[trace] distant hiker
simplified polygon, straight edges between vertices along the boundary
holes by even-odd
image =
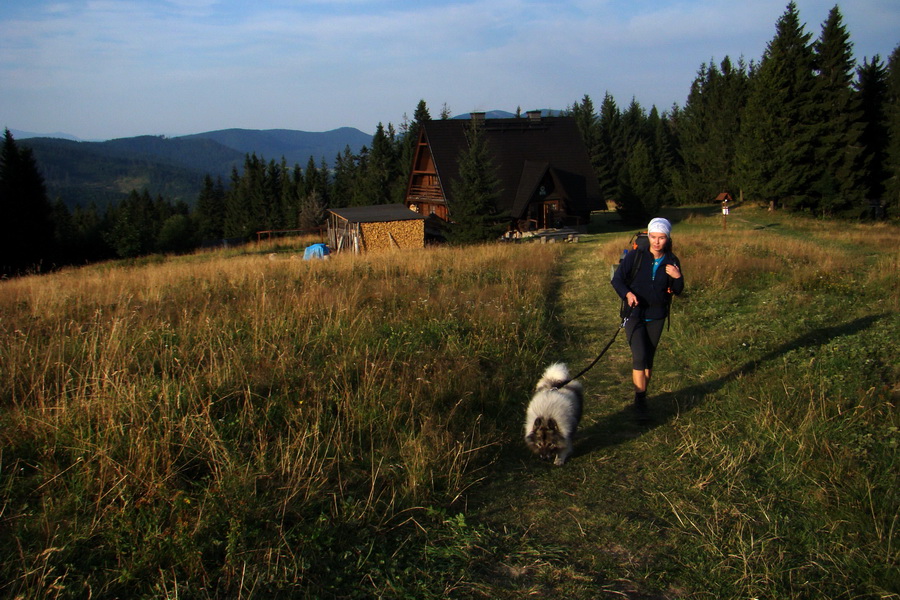
[[[669,310],[671,296],[683,292],[684,283],[679,260],[672,251],[671,223],[663,218],[653,218],[648,225],[649,249],[638,248],[628,252],[613,276],[611,283],[617,293],[632,310],[625,326],[633,359],[634,408],[640,420],[647,420],[647,389],[651,376],[655,354]]]

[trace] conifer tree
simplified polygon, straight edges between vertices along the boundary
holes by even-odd
[[[888,136],[888,145],[885,160],[885,191],[883,204],[889,217],[897,217],[900,212],[900,44],[893,51],[888,61],[887,70],[887,89],[885,110]]]
[[[265,187],[266,175],[266,163],[253,152],[245,157],[244,168],[240,176],[232,186],[232,194],[235,202],[244,205],[245,222],[243,226],[247,232],[242,236],[248,236],[254,232],[266,229],[268,206]]]
[[[365,170],[362,174],[362,182],[361,193],[365,199],[364,205],[376,205],[387,204],[392,201],[392,191],[398,174],[397,167],[397,161],[394,154],[394,147],[382,123],[378,123],[372,142]]]
[[[130,191],[128,197],[110,210],[111,218],[110,226],[106,234],[106,239],[119,258],[131,258],[149,254],[155,250],[156,235],[159,223],[155,217],[157,212],[147,189],[140,193],[135,190]]]
[[[607,92],[601,105],[597,122],[598,128],[596,149],[592,157],[592,162],[604,200],[616,200],[619,195],[619,174],[624,163],[625,151],[622,134],[621,114],[612,96]]]
[[[816,161],[817,140],[821,137],[823,121],[814,73],[815,62],[810,37],[800,22],[796,5],[792,0],[776,25],[776,35],[769,43],[758,68],[751,77],[749,94],[741,125],[741,135],[736,159],[740,184],[745,195],[751,199],[775,204],[781,203],[795,210],[818,210],[818,203],[813,188],[822,179],[822,169]]]
[[[0,214],[5,225],[4,235],[0,237],[0,274],[13,274],[32,269],[39,269],[42,263],[53,259],[53,225],[51,220],[52,208],[48,199],[44,181],[31,150],[17,145],[10,131],[6,128],[0,156]]]
[[[633,98],[628,107],[621,115],[621,130],[622,144],[625,151],[625,156],[625,161],[631,149],[641,140],[646,141],[650,137],[649,132],[647,116],[643,108],[637,100]]]
[[[283,158],[281,165],[272,160],[266,165],[263,181],[264,217],[262,224],[262,229],[280,229],[285,227],[285,211],[283,189],[283,180],[285,172],[285,162]]]
[[[295,164],[293,169],[289,170],[283,164],[284,172],[281,195],[284,214],[284,227],[289,229],[298,228],[298,217],[304,195],[302,190],[303,186],[303,181],[302,170],[299,165]]]
[[[671,205],[675,204],[673,176],[684,166],[680,159],[678,141],[675,132],[671,115],[665,112],[660,117],[654,131],[653,143],[656,154],[656,166],[662,182],[661,189],[660,205]],[[673,106],[673,110],[678,108]]]
[[[91,262],[114,257],[115,253],[105,239],[105,233],[109,228],[110,219],[108,213],[102,213],[92,201],[87,207],[76,206],[73,210],[71,220],[74,232],[74,248],[71,255],[73,259]]]
[[[199,237],[203,240],[209,241],[221,239],[224,234],[225,202],[225,193],[220,179],[215,183],[210,175],[206,175],[195,206],[194,216]]]
[[[831,9],[822,27],[822,33],[814,46],[818,88],[818,96],[822,104],[823,127],[817,141],[816,160],[823,170],[821,181],[812,188],[817,192],[820,213],[831,214],[850,209],[857,211],[864,203],[863,192],[864,158],[862,142],[864,127],[861,99],[852,86],[855,67],[849,35],[844,26],[840,9],[836,6]]]
[[[594,156],[598,143],[598,118],[594,108],[593,103],[589,95],[585,94],[582,99],[581,103],[575,103],[567,112],[574,118],[589,155]]]
[[[369,148],[365,145],[361,147],[359,154],[354,156],[353,172],[351,196],[349,205],[354,206],[362,206],[370,204],[367,187],[367,176],[369,157]]]
[[[500,182],[493,164],[482,128],[477,120],[472,119],[466,133],[468,146],[459,156],[459,179],[451,182],[452,202],[449,208],[451,223],[447,230],[447,240],[455,244],[464,244],[496,239],[502,232],[505,226],[502,220],[503,216],[497,213],[496,203],[500,193]]]
[[[53,245],[56,251],[56,260],[62,263],[72,263],[81,261],[79,256],[75,254],[76,250],[76,237],[75,230],[71,213],[62,198],[58,197],[53,203],[51,209],[51,216],[50,220],[53,228]]]
[[[661,205],[662,187],[660,175],[655,165],[649,147],[644,140],[639,139],[631,149],[621,172],[620,181],[620,194],[617,204],[617,212],[624,222],[630,224],[637,224],[646,222],[649,218],[656,215]]]
[[[338,208],[350,205],[352,201],[354,186],[354,182],[356,175],[356,159],[348,144],[342,153],[337,154],[334,163],[334,172],[332,188],[332,199],[330,205]]]
[[[886,167],[886,158],[889,141],[887,127],[886,105],[887,99],[887,73],[885,65],[881,63],[880,56],[876,54],[870,63],[866,58],[857,71],[856,88],[859,94],[863,112],[864,129],[862,135],[863,156],[862,163],[864,167],[862,186],[864,196],[870,203],[883,201],[885,191]]]
[[[223,230],[225,238],[248,238],[255,231],[253,227],[250,206],[245,189],[244,181],[236,168],[232,168],[231,183],[225,197],[225,216],[223,224]]]
[[[674,174],[673,183],[677,202],[684,204],[708,201],[722,191],[735,192],[734,162],[737,143],[740,130],[740,118],[747,96],[748,75],[742,61],[735,67],[727,56],[718,66],[713,63],[702,65],[693,83],[685,105],[678,115],[678,139],[683,166]]]

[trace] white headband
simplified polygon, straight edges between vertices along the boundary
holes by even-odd
[[[655,218],[650,221],[648,228],[648,233],[662,233],[668,236],[670,235],[672,226],[668,220],[664,218]]]

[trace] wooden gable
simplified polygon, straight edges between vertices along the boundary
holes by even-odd
[[[487,119],[483,121],[483,132],[501,183],[497,209],[517,224],[530,223],[538,228],[587,221],[591,211],[603,208],[598,182],[574,119],[566,117],[532,118],[524,119]],[[407,206],[425,216],[433,215],[451,221],[453,203],[451,182],[459,178],[459,155],[467,149],[466,131],[470,124],[469,119],[426,121],[422,125],[415,151],[406,200]]]

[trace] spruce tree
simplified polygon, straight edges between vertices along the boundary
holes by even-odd
[[[888,136],[889,140],[885,160],[885,193],[883,199],[883,204],[888,216],[895,218],[900,214],[900,44],[893,51],[889,59],[887,67],[887,89],[885,110]]]
[[[220,179],[215,183],[210,175],[206,175],[195,206],[194,217],[199,237],[203,241],[220,240],[223,236],[223,231],[225,212],[225,203],[224,192]]]
[[[381,122],[377,124],[365,169],[362,175],[363,180],[360,192],[365,199],[364,204],[369,205],[377,205],[392,203],[392,190],[398,174],[396,158],[394,154],[394,147]]]
[[[231,183],[225,197],[225,216],[223,224],[223,230],[225,238],[248,238],[254,231],[248,198],[245,188],[244,180],[234,167],[231,174]]]
[[[334,171],[332,189],[332,197],[330,205],[337,208],[349,206],[352,202],[354,186],[354,182],[356,175],[356,159],[348,144],[343,152],[336,155],[334,166]]]
[[[819,213],[832,214],[852,209],[858,213],[864,202],[863,192],[864,158],[862,139],[864,130],[863,113],[860,95],[852,87],[855,68],[851,44],[839,10],[836,5],[831,10],[822,27],[822,34],[815,44],[818,96],[822,104],[823,125],[816,149],[816,162],[823,168],[822,179],[813,187],[819,197]]]
[[[102,213],[93,201],[86,207],[77,206],[73,209],[71,221],[74,231],[74,249],[72,253],[73,260],[91,262],[115,257],[115,253],[106,240],[105,233],[109,228],[110,218],[107,213]]]
[[[53,245],[56,251],[56,260],[61,263],[73,264],[82,260],[76,253],[76,235],[71,212],[61,198],[57,198],[53,203],[51,209],[51,222],[53,229]]]
[[[612,96],[607,92],[600,108],[597,124],[598,128],[596,148],[592,157],[592,164],[597,175],[601,191],[604,200],[616,200],[619,195],[619,174],[624,163],[625,151],[622,135],[621,114]]]
[[[595,154],[598,143],[598,118],[596,113],[590,96],[586,94],[582,99],[581,103],[575,103],[567,112],[574,118],[586,148],[591,157]]]
[[[673,179],[676,173],[683,168],[683,163],[680,158],[678,141],[674,125],[674,121],[670,113],[664,112],[660,117],[654,133],[654,145],[656,149],[657,168],[662,181],[662,195],[660,199],[661,205],[672,205],[676,203]],[[677,107],[673,107],[673,112],[677,111]]]
[[[47,195],[44,181],[30,148],[19,148],[10,132],[6,128],[0,156],[0,214],[5,225],[4,235],[0,237],[0,275],[12,275],[28,270],[39,269],[54,258],[52,211]]]
[[[369,157],[369,148],[365,145],[361,147],[359,154],[354,157],[352,185],[349,206],[362,206],[370,204],[367,186],[368,181],[367,176]]]
[[[106,234],[107,241],[119,258],[132,258],[148,254],[155,250],[156,236],[160,224],[156,218],[156,211],[149,193],[146,189],[140,193],[133,189],[126,198],[110,210],[111,222]]]
[[[631,149],[621,172],[620,181],[620,194],[617,204],[617,212],[624,222],[628,224],[637,224],[644,223],[657,214],[661,205],[662,187],[659,173],[653,160],[650,150],[644,140],[639,139]]]
[[[878,203],[882,201],[885,192],[886,160],[889,138],[888,139],[886,108],[887,94],[887,73],[885,65],[881,63],[880,56],[876,54],[870,63],[866,58],[857,71],[856,88],[859,94],[863,112],[864,129],[862,135],[863,156],[862,163],[864,167],[862,187],[865,198],[871,203]]]
[[[621,115],[621,134],[622,144],[625,151],[624,159],[626,160],[629,153],[638,141],[645,141],[650,138],[647,115],[643,108],[637,100],[633,98],[628,107]]]
[[[740,60],[736,67],[727,56],[718,66],[713,63],[702,65],[692,85],[685,106],[678,114],[678,139],[683,166],[674,176],[674,184],[677,201],[682,204],[709,201],[722,191],[735,192],[734,163],[742,113],[747,95],[748,76],[744,64]]]
[[[781,203],[792,209],[817,211],[818,205],[813,189],[822,179],[822,169],[816,160],[817,142],[822,133],[821,103],[817,97],[817,87],[814,74],[815,62],[810,37],[800,22],[796,5],[792,0],[776,25],[776,35],[769,43],[758,68],[752,73],[748,99],[741,123],[741,132],[736,161],[743,194],[753,200],[774,204]]]
[[[496,239],[504,229],[503,216],[497,213],[496,203],[500,193],[500,182],[496,172],[482,128],[478,121],[472,119],[466,133],[468,147],[459,156],[459,179],[451,182],[452,202],[449,208],[451,223],[446,232],[448,241],[455,244],[464,244]]]

